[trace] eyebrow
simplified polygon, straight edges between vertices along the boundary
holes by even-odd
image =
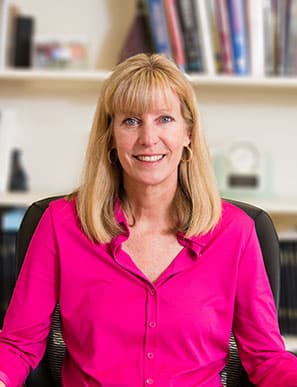
[[[172,115],[173,111],[172,109],[168,107],[169,108],[157,110],[152,112],[152,113],[157,114],[171,113]],[[145,111],[140,113],[135,111],[136,112],[118,112],[118,114],[125,115],[142,115],[149,112]]]

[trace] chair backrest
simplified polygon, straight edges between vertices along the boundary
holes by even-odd
[[[279,241],[273,224],[268,214],[260,208],[241,202],[229,200],[232,203],[247,213],[254,221],[265,264],[276,305],[278,307],[280,287],[280,264]],[[66,349],[63,340],[60,328],[59,306],[57,306],[54,317],[46,352],[40,364],[36,369],[32,371],[26,383],[26,387],[53,387],[60,386],[60,375],[64,354]],[[19,272],[32,235],[43,213],[50,202],[59,197],[51,197],[35,202],[28,208],[21,225],[18,233],[16,250],[17,268],[17,272]],[[234,337],[231,334],[229,350],[229,361],[221,376],[223,385],[227,387],[245,387],[252,386],[247,377],[240,362]]]

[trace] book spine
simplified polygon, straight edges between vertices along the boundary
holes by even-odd
[[[172,56],[169,36],[167,28],[167,25],[165,13],[162,0],[146,0],[147,4],[147,8],[149,17],[150,27],[152,38],[155,50],[155,52],[164,54],[170,57]]]
[[[212,75],[216,72],[215,67],[215,59],[214,48],[212,44],[211,31],[211,21],[207,9],[206,0],[197,0],[197,7],[196,5],[197,13],[198,25],[200,28],[200,33],[202,46],[202,50],[205,67],[205,72]]]
[[[277,56],[276,71],[278,75],[285,75],[285,64],[287,48],[288,26],[288,14],[289,4],[288,0],[277,0],[277,11],[276,15],[277,21],[276,20],[277,40]]]
[[[249,0],[247,7],[247,22],[248,29],[250,60],[250,71],[252,76],[259,77],[264,77],[264,36],[263,13],[263,9],[262,2],[258,0]]]
[[[181,27],[179,21],[176,4],[176,0],[164,0],[164,7],[168,28],[169,35],[171,44],[171,48],[173,57],[177,65],[184,71],[186,67],[186,60],[183,42]]]
[[[9,0],[0,0],[0,69],[4,68],[6,64],[7,60],[6,58],[7,48],[7,44],[8,16]]]
[[[216,7],[216,16],[218,24],[219,30],[219,38],[221,53],[223,73],[228,74],[233,74],[233,61],[232,57],[231,36],[229,22],[228,17],[228,13],[227,4],[225,0],[217,0]]]
[[[277,37],[276,30],[276,0],[263,0],[263,13],[264,35],[264,66],[266,75],[272,75],[276,74],[276,49],[277,48],[276,41],[277,43],[276,35]]]
[[[297,274],[297,241],[289,241],[291,242],[280,243],[281,269],[281,285],[280,294],[279,315],[279,319],[281,331],[282,334],[297,334],[297,290],[296,286]]]
[[[200,39],[198,26],[197,21],[197,17],[195,0],[177,0],[177,6],[179,18],[183,36],[186,58],[186,70],[189,72],[201,72],[204,70],[203,67],[202,55]]]
[[[248,63],[249,63],[248,51],[247,46],[247,42],[245,9],[244,0],[227,0],[229,19],[231,35],[233,58],[234,73],[238,75],[245,75],[249,73]]]
[[[210,25],[210,29],[212,44],[213,49],[214,53],[215,69],[217,73],[221,73],[223,72],[223,68],[221,50],[219,38],[219,30],[217,21],[216,8],[216,0],[208,0],[206,3],[207,8],[207,12]]]
[[[2,326],[4,317],[6,311],[15,285],[16,277],[16,265],[15,254],[16,232],[7,232],[0,229],[0,326]]]
[[[293,76],[297,74],[297,0],[290,0],[290,5],[288,18],[288,22],[287,49],[285,61],[285,75]]]

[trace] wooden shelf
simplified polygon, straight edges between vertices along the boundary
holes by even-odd
[[[297,336],[295,335],[286,335],[282,338],[284,338],[285,344],[287,350],[293,352],[297,354]]]
[[[40,199],[52,196],[59,195],[59,193],[36,193],[27,192],[23,193],[0,193],[0,206],[14,206],[27,207],[35,201],[36,201]]]
[[[238,87],[261,88],[270,88],[297,89],[297,77],[264,77],[240,76],[236,76],[216,75],[212,76],[206,75],[192,74],[188,76],[193,85],[204,85],[218,87],[223,86],[221,87],[231,86]]]
[[[297,242],[297,229],[295,230],[291,230],[279,232],[278,233],[279,240],[282,242],[293,242],[291,241]]]
[[[55,80],[60,81],[58,80],[70,81],[74,82],[87,81],[95,82],[104,80],[108,75],[109,71],[92,71],[88,70],[84,71],[56,70],[20,70],[9,69],[0,71],[0,80],[9,81],[48,81],[50,82]]]
[[[261,208],[270,213],[297,214],[297,198],[278,198],[264,199],[245,197],[239,198],[234,198],[234,200],[242,201]],[[57,195],[62,195],[63,193],[52,192],[42,193],[38,192],[12,193],[8,192],[6,193],[0,193],[0,205],[27,205],[38,199],[45,197]]]
[[[289,197],[290,198],[284,197],[260,198],[239,196],[233,197],[229,196],[225,198],[241,201],[248,203],[257,207],[261,208],[269,213],[273,214],[277,213],[286,214],[297,214],[297,198]]]
[[[42,70],[32,69],[27,70],[11,69],[0,70],[0,81],[13,82],[29,81],[32,82],[48,82],[59,81],[77,83],[83,82],[96,83],[103,81],[108,75],[110,71],[104,70],[86,70],[82,71],[62,70],[50,70],[46,69]],[[272,88],[297,89],[297,77],[268,77],[260,78],[248,76],[237,76],[215,75],[213,76],[205,74],[187,74],[188,78],[194,86],[204,86],[223,87],[230,86],[234,87],[265,88]]]

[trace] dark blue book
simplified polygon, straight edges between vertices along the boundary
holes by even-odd
[[[146,3],[149,21],[152,39],[154,47],[154,51],[157,53],[162,53],[169,57],[172,56],[169,33],[168,34],[168,29],[167,25],[166,16],[162,0],[146,0]]]
[[[249,58],[248,41],[246,20],[247,20],[245,12],[246,12],[245,4],[245,0],[227,0],[230,28],[231,34],[232,48],[233,64],[233,68],[234,74],[239,75],[245,75],[249,74]]]

